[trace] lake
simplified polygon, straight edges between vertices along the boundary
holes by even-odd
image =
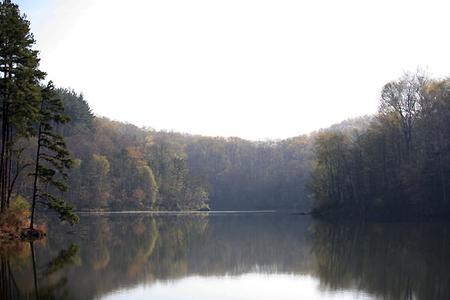
[[[308,217],[284,213],[229,213],[168,214],[131,213],[115,214],[83,214],[77,227],[59,226],[51,218],[46,221],[49,234],[46,239],[31,243],[1,244],[0,299],[103,299],[107,300],[130,299],[214,299],[218,300],[235,299],[450,299],[450,226],[437,223],[391,223],[381,224],[329,223],[319,222]]]

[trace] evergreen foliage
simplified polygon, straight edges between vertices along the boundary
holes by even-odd
[[[0,90],[1,122],[0,167],[0,193],[1,211],[3,212],[8,208],[12,193],[15,174],[13,174],[13,164],[18,163],[20,150],[15,147],[20,138],[27,138],[35,134],[34,126],[38,113],[40,88],[39,84],[46,74],[39,70],[39,64],[38,51],[31,49],[35,43],[34,38],[30,31],[30,24],[20,12],[17,5],[8,0],[4,0],[0,5]]]
[[[56,197],[52,191],[53,187],[62,192],[67,190],[66,182],[68,175],[67,171],[70,169],[73,163],[63,137],[57,133],[54,127],[60,124],[64,124],[69,121],[68,117],[64,114],[64,109],[62,101],[54,96],[54,87],[52,82],[49,82],[47,86],[42,89],[41,101],[37,134],[37,143],[34,174],[32,172],[33,180],[32,211],[30,228],[33,229],[35,208],[36,202],[39,201],[59,214],[60,221],[67,221],[71,224],[77,223],[78,218],[73,212],[73,207],[60,198]]]
[[[58,212],[62,220],[66,220],[72,223],[76,222],[77,218],[73,213],[71,206],[55,195],[55,190],[66,191],[67,170],[71,165],[71,160],[63,138],[54,127],[66,123],[68,119],[63,112],[62,102],[53,96],[54,88],[51,82],[44,87],[41,82],[45,77],[45,73],[39,69],[38,51],[33,48],[35,41],[30,29],[30,24],[25,15],[20,14],[19,6],[8,0],[0,2],[0,96],[1,122],[0,167],[0,195],[1,213],[5,213],[9,207],[12,194],[20,195],[15,186],[17,182],[22,183],[27,179],[19,179],[21,173],[29,167],[35,165],[33,176],[32,204],[30,230],[34,225],[34,217],[37,200]],[[35,161],[29,152],[34,146],[32,141],[35,136],[37,141]]]

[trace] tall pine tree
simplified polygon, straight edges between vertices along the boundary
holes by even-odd
[[[21,152],[14,147],[20,138],[29,137],[35,134],[35,125],[39,112],[40,81],[45,78],[45,73],[39,70],[38,51],[32,49],[35,41],[30,29],[30,24],[25,15],[21,15],[18,6],[9,0],[4,0],[0,5],[0,111],[1,115],[0,148],[0,205],[2,213],[9,205],[9,200],[12,192],[13,178],[18,174],[13,174],[13,163],[17,164],[18,157],[14,154]]]
[[[62,199],[55,196],[58,191],[63,192],[67,190],[66,179],[67,181],[67,171],[71,168],[73,162],[70,158],[69,152],[62,136],[57,133],[55,126],[66,123],[70,120],[64,113],[64,109],[62,101],[55,97],[53,83],[49,82],[47,86],[42,89],[42,94],[39,113],[39,119],[37,137],[37,143],[34,173],[31,174],[34,180],[33,188],[32,209],[30,228],[33,231],[34,224],[35,208],[38,201],[49,208],[54,210],[59,214],[60,220],[69,222],[72,225],[78,222],[78,218],[73,211],[73,207]]]

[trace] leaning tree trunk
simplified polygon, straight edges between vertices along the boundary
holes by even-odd
[[[38,135],[38,141],[36,155],[35,166],[34,179],[33,188],[32,205],[31,218],[30,225],[30,229],[33,230],[34,224],[34,219],[36,202],[37,194],[37,187],[39,171],[39,162],[41,147],[42,126],[43,125],[39,124]]]

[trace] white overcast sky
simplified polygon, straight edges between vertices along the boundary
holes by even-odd
[[[126,0],[23,0],[18,2],[31,21],[41,58],[41,67],[58,86],[69,87],[83,93],[96,114],[142,126],[208,135],[237,136],[250,139],[284,138],[310,132],[347,118],[376,112],[379,94],[383,84],[398,77],[405,71],[415,71],[419,66],[438,78],[450,75],[450,1],[342,0],[287,1],[283,0]]]

